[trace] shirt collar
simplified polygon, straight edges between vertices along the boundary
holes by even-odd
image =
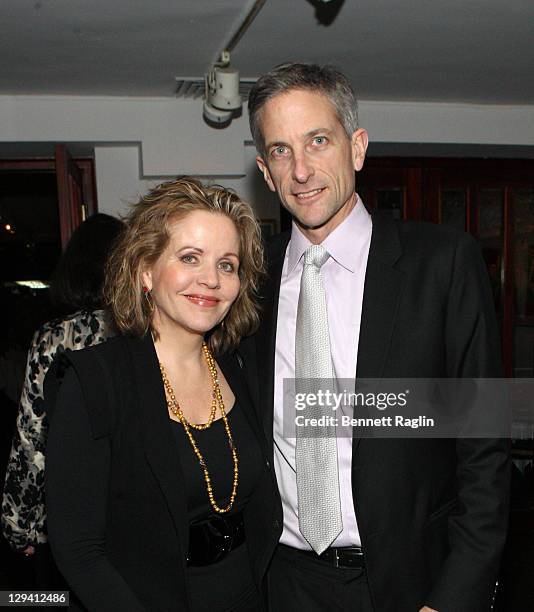
[[[355,272],[359,264],[363,249],[367,243],[372,231],[372,223],[371,218],[358,194],[356,203],[346,219],[328,235],[322,244],[336,262],[351,272]],[[302,257],[306,249],[312,244],[302,233],[293,221],[291,237],[288,248],[288,273],[292,272]]]

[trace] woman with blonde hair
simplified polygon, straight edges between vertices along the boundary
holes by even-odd
[[[57,395],[51,423],[47,455],[47,494],[49,539],[58,565],[84,608],[97,611],[220,610],[247,611],[262,610],[261,585],[267,564],[279,536],[280,505],[263,432],[253,406],[257,390],[247,388],[255,357],[240,340],[253,332],[259,322],[255,294],[263,265],[260,232],[250,207],[232,192],[219,187],[206,187],[194,179],[184,178],[157,186],[136,204],[126,221],[127,227],[110,258],[104,294],[122,335],[101,346],[66,355],[46,383],[50,399]],[[57,380],[64,378],[57,392]]]

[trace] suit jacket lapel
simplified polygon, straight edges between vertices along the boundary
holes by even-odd
[[[398,305],[403,285],[404,273],[392,267],[403,253],[396,224],[392,220],[379,214],[373,214],[373,225],[371,242],[365,278],[357,364],[356,380],[367,378],[382,378],[394,328]],[[353,452],[357,449],[360,438],[354,437]]]
[[[382,376],[393,331],[399,299],[405,274],[393,267],[402,253],[397,227],[391,220],[376,214],[373,217],[373,229],[365,279],[358,353],[357,378],[378,378]]]
[[[257,438],[264,455],[268,457],[268,452],[265,438],[257,413],[254,408],[254,404],[251,391],[247,383],[249,377],[247,374],[248,364],[239,351],[235,353],[227,353],[217,358],[217,362],[221,371],[224,375],[230,386],[236,398],[236,402],[246,417]]]
[[[141,423],[146,457],[166,499],[183,551],[188,551],[187,505],[184,487],[184,481],[179,454],[171,431],[165,393],[158,364],[157,355],[149,332],[143,339],[131,339],[127,341],[133,373],[132,380],[135,388],[136,406]]]
[[[273,433],[272,429],[273,419],[275,350],[279,294],[281,277],[285,253],[291,234],[287,232],[276,237],[275,241],[268,246],[267,253],[268,276],[261,290],[260,301],[261,310],[260,314],[261,324],[256,336],[260,406],[260,415],[267,439],[272,443]]]

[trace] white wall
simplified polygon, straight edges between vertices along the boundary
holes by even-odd
[[[127,202],[134,200],[156,181],[181,174],[190,174],[203,177],[234,188],[254,205],[259,216],[265,218],[277,217],[276,200],[263,184],[254,162],[254,148],[246,142],[250,140],[246,111],[227,128],[220,131],[209,127],[202,121],[202,103],[198,100],[187,100],[142,98],[41,96],[0,96],[0,142],[5,156],[6,144],[63,142],[71,145],[88,144],[94,147],[99,205],[101,211],[117,214],[125,211]],[[534,106],[505,106],[400,102],[362,101],[360,105],[360,124],[368,129],[371,141],[386,143],[422,143],[472,145],[534,145]]]
[[[128,204],[136,201],[140,195],[146,192],[153,182],[142,178],[140,174],[139,161],[139,147],[135,145],[123,146],[95,146],[95,167],[97,182],[98,211],[116,215],[125,214],[128,208]]]
[[[168,177],[161,177],[157,179],[144,179],[140,172],[139,147],[135,145],[123,146],[95,146],[95,166],[97,178],[97,186],[99,211],[117,215],[125,214],[130,203],[134,202],[151,187]],[[258,217],[278,219],[278,198],[268,190],[255,163],[256,152],[252,144],[242,145],[244,160],[244,174],[239,176],[211,176],[205,172],[196,174],[202,174],[203,180],[223,185],[236,191],[246,200],[252,204]],[[182,172],[175,172],[174,176]]]
[[[198,101],[190,100],[107,97],[19,96],[0,96],[0,142],[51,142],[140,143],[142,154],[142,171],[144,176],[167,176],[177,173],[197,174],[206,168],[218,175],[243,173],[243,155],[242,151],[244,122],[235,122],[225,130],[216,130],[209,127],[201,120],[202,104]]]
[[[429,103],[419,102],[398,102],[364,101],[359,104],[359,114],[360,124],[369,130],[371,141],[392,142],[408,142],[444,144],[449,143],[487,145],[534,145],[534,106],[509,106]]]

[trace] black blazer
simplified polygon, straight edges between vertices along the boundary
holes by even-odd
[[[144,339],[116,338],[104,344],[67,355],[67,369],[58,393],[58,380],[62,378],[65,361],[53,368],[45,388],[47,404],[57,393],[58,397],[52,416],[47,451],[46,485],[49,539],[57,564],[83,605],[90,610],[116,612],[188,610],[190,605],[185,587],[186,557],[188,549],[188,528],[187,509],[179,456],[170,426],[165,396],[155,350],[148,334]],[[255,579],[260,586],[280,531],[280,508],[266,443],[245,380],[248,360],[245,347],[242,353],[223,356],[217,361],[256,435],[268,466],[244,511],[245,529]]]
[[[487,612],[496,578],[507,525],[509,473],[508,443],[504,440],[392,439],[361,439],[354,431],[352,470],[353,498],[366,561],[371,596],[377,612],[416,612],[425,603],[441,612]],[[374,214],[372,237],[365,280],[356,377],[365,378],[397,378],[500,377],[500,347],[493,304],[486,271],[476,242],[466,234],[429,224],[396,222]],[[263,320],[256,339],[265,433],[273,453],[272,430],[275,344],[279,290],[283,261],[290,234],[286,233],[275,238],[268,253],[269,277],[263,292]]]

